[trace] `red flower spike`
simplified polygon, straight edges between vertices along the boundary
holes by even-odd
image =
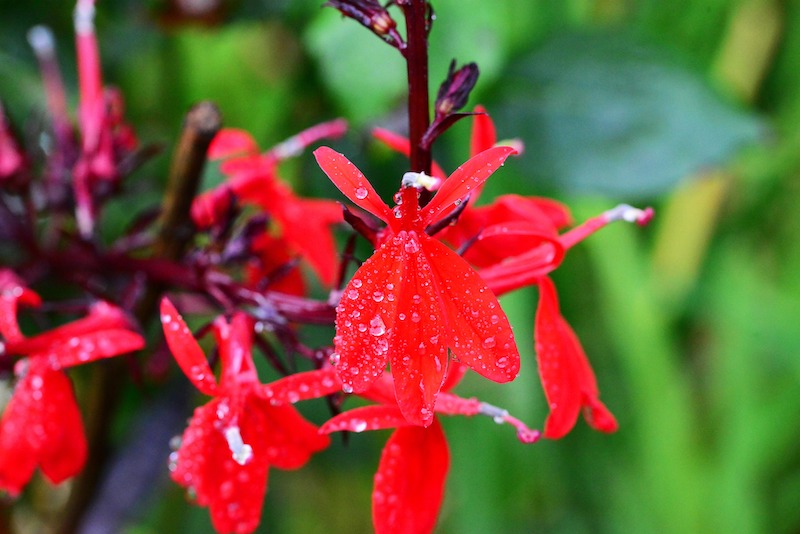
[[[165,330],[170,348],[192,381],[215,396],[208,404],[197,409],[183,436],[180,448],[170,456],[170,467],[174,481],[196,493],[198,505],[208,506],[215,529],[221,532],[249,533],[255,530],[259,524],[270,466],[286,469],[296,469],[305,464],[312,454],[329,446],[329,437],[321,434],[291,406],[275,406],[267,400],[257,376],[251,353],[253,322],[247,315],[237,311],[229,321],[219,317],[214,323],[214,334],[219,346],[221,371],[219,383],[199,379],[191,374],[192,366],[198,366],[210,376],[210,371],[201,350],[189,333],[183,320],[170,303],[164,298],[161,309]]]
[[[425,534],[433,531],[443,497],[446,476],[449,469],[449,450],[440,424],[436,420],[429,428],[422,428],[410,426],[396,429],[383,450],[378,470],[375,476],[373,495],[373,522],[376,534]]]
[[[161,320],[167,345],[181,369],[197,389],[206,395],[213,396],[217,394],[218,388],[214,375],[209,366],[205,355],[175,307],[167,298],[163,298],[160,307]]]
[[[539,281],[540,299],[536,317],[535,330],[536,349],[541,379],[551,412],[546,421],[544,436],[551,439],[559,439],[568,433],[573,427],[582,408],[587,421],[593,428],[605,432],[615,432],[618,427],[616,420],[599,399],[599,393],[595,377],[584,352],[576,336],[560,313],[555,287],[550,278],[544,277]]]
[[[346,391],[364,392],[391,361],[399,407],[410,423],[426,426],[432,423],[435,400],[443,382],[447,366],[447,349],[481,375],[499,382],[512,381],[519,369],[519,358],[510,326],[496,299],[481,279],[460,256],[425,233],[424,228],[444,216],[476,187],[483,183],[514,150],[505,147],[493,148],[469,160],[451,175],[427,207],[419,209],[417,189],[403,187],[396,216],[379,198],[364,176],[342,155],[324,147],[314,153],[323,170],[340,190],[358,205],[384,220],[389,226],[383,245],[355,274],[344,290],[337,312],[337,334],[335,341],[339,375]]]

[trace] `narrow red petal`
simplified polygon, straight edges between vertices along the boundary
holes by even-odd
[[[575,425],[582,403],[581,381],[576,342],[574,335],[560,314],[555,286],[549,278],[543,277],[539,283],[540,296],[535,323],[535,343],[540,376],[550,411],[545,426],[545,437],[552,439],[559,439],[568,433]]]
[[[381,199],[370,183],[357,167],[344,156],[327,147],[321,147],[314,151],[314,155],[320,167],[339,190],[356,205],[369,212],[385,222],[389,221],[392,216],[391,210]]]
[[[426,235],[413,232],[402,232],[393,238],[403,255],[403,269],[397,307],[397,319],[392,330],[389,346],[390,366],[395,382],[395,394],[401,411],[410,423],[427,427],[433,421],[435,401],[444,380],[448,361],[446,324],[443,320],[440,298],[433,280],[433,271],[426,253],[427,243],[433,240]]]
[[[463,199],[486,181],[490,175],[498,169],[510,155],[515,153],[515,149],[508,147],[494,147],[475,156],[456,169],[444,183],[431,201],[420,213],[424,224],[428,225],[443,217],[458,205]]]
[[[43,435],[44,428],[32,436],[30,433],[34,427],[32,423],[39,419],[39,400],[41,400],[41,391],[32,387],[30,379],[34,377],[30,375],[18,382],[14,393],[5,408],[0,425],[0,489],[7,492],[12,496],[17,496],[32,477],[39,460],[38,452],[40,440]],[[40,388],[42,379],[39,374],[36,381]],[[38,391],[38,400],[33,397],[34,391]],[[28,439],[33,436],[34,440]]]
[[[481,277],[489,288],[498,296],[517,289],[538,283],[540,279],[554,270],[563,256],[558,253],[556,248],[549,246],[542,246],[510,259],[505,262],[496,264],[479,271]]]
[[[212,160],[221,159],[236,156],[253,155],[259,152],[258,145],[249,133],[240,129],[227,128],[218,132],[212,141],[207,152],[207,159]]]
[[[198,390],[207,395],[212,396],[216,395],[218,391],[216,380],[209,366],[205,355],[175,307],[168,299],[164,298],[161,302],[160,314],[166,341],[176,361],[184,373]]]
[[[473,116],[473,123],[470,141],[470,155],[475,155],[488,149],[493,147],[497,141],[496,131],[493,121],[486,111],[484,107],[479,105],[475,107],[474,112],[477,114]]]
[[[52,483],[57,484],[76,475],[82,470],[87,458],[88,449],[81,415],[78,408],[70,381],[63,372],[51,371],[43,373],[42,396],[41,400],[43,419],[43,425],[49,436],[48,442],[40,454],[40,467],[43,473]]]
[[[276,215],[280,214],[280,220],[282,232],[287,241],[293,245],[313,267],[323,284],[330,287],[334,284],[338,273],[338,257],[335,240],[330,227],[343,221],[342,209],[338,202],[323,200],[310,200],[293,198],[294,202],[285,202],[282,208]]]
[[[359,432],[400,427],[410,425],[396,405],[372,405],[353,409],[334,416],[320,427],[320,432],[327,434],[342,431]]]
[[[376,534],[427,534],[434,531],[443,497],[446,478],[449,468],[449,451],[443,431],[437,420],[428,428],[409,426],[400,428],[394,432],[384,448],[374,482],[373,497],[373,523]]]
[[[509,382],[517,376],[520,366],[520,359],[510,324],[497,299],[478,274],[456,253],[435,239],[431,238],[424,242],[424,250],[429,259],[440,300],[445,313],[448,344],[455,357],[481,375],[496,382]]]
[[[394,326],[399,295],[402,270],[402,245],[390,239],[358,269],[343,291],[337,310],[334,360],[338,359],[336,367],[344,389],[358,393],[367,389],[385,370],[389,357],[389,333]]]
[[[142,349],[145,344],[144,339],[138,334],[129,330],[117,329],[107,329],[53,341],[45,352],[36,353],[36,356],[43,356],[52,362],[56,362],[58,367],[65,368],[119,355]]]
[[[342,385],[337,372],[333,367],[325,369],[305,372],[294,374],[262,386],[258,390],[261,397],[268,400],[273,404],[292,404],[300,401],[319,398],[341,391]]]

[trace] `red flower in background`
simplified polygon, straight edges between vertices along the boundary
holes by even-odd
[[[225,159],[220,169],[229,179],[222,185],[197,197],[192,208],[193,219],[199,227],[206,228],[220,221],[229,210],[232,200],[257,206],[270,215],[279,225],[282,238],[308,261],[324,284],[331,286],[335,281],[338,264],[335,243],[330,227],[343,221],[341,206],[335,201],[299,198],[278,176],[278,164],[283,160],[298,153],[308,145],[322,138],[333,138],[341,136],[346,129],[346,122],[339,120],[318,125],[300,133],[263,154],[259,153],[257,145],[251,136],[244,131],[231,129],[222,130],[215,138],[209,148],[208,158],[213,159]]]
[[[314,153],[321,168],[341,191],[358,206],[384,221],[388,226],[382,237],[382,245],[358,270],[345,288],[337,310],[335,346],[339,375],[347,391],[364,392],[382,373],[390,361],[399,409],[410,423],[425,426],[432,424],[435,401],[446,374],[449,348],[457,359],[485,377],[497,382],[507,382],[516,377],[519,369],[519,356],[508,321],[496,298],[477,274],[458,254],[427,234],[425,228],[448,216],[471,191],[480,186],[514,151],[509,147],[498,147],[485,151],[466,162],[448,178],[428,205],[420,209],[417,190],[411,186],[401,189],[394,212],[382,201],[362,173],[342,155],[324,146]]]
[[[307,421],[291,406],[278,406],[268,400],[258,379],[251,353],[253,323],[247,315],[237,311],[229,321],[221,317],[214,322],[214,331],[220,353],[221,373],[219,383],[215,378],[199,345],[172,304],[165,298],[161,304],[161,318],[167,343],[178,364],[197,389],[214,399],[196,410],[182,438],[180,447],[171,457],[171,479],[192,492],[201,506],[208,506],[215,529],[220,532],[250,533],[258,526],[267,485],[269,467],[296,469],[305,464],[313,453],[326,448],[329,443],[328,437],[318,433],[316,427]]]
[[[86,462],[87,446],[82,421],[69,379],[61,369],[141,349],[144,345],[142,337],[131,330],[131,324],[121,310],[103,302],[94,305],[88,316],[32,337],[24,337],[17,324],[16,313],[18,304],[34,306],[40,303],[38,295],[26,288],[14,274],[7,270],[0,270],[0,330],[5,340],[0,346],[2,356],[25,356],[14,366],[18,381],[0,422],[0,488],[15,496],[19,494],[38,466],[49,480],[56,484],[77,474]]]

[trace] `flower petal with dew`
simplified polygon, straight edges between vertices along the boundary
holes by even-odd
[[[424,426],[431,425],[436,397],[441,387],[447,368],[447,349],[481,375],[499,382],[511,381],[519,371],[519,357],[510,326],[496,299],[480,278],[460,256],[425,233],[425,228],[445,217],[498,168],[514,150],[506,147],[492,148],[467,161],[447,179],[427,206],[419,208],[417,190],[412,187],[403,187],[398,196],[398,205],[394,212],[382,201],[362,173],[345,157],[323,146],[314,152],[320,167],[341,191],[356,204],[387,223],[382,245],[359,269],[344,289],[337,311],[337,332],[335,343],[339,372],[346,391],[363,392],[391,364],[399,407],[409,422]]]

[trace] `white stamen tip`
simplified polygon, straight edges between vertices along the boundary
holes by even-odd
[[[27,36],[29,44],[37,55],[50,56],[54,53],[55,44],[52,31],[46,26],[42,25],[38,25],[31,28],[28,32]]]
[[[94,25],[95,11],[94,0],[78,0],[74,13],[74,24],[76,33],[81,34],[89,34],[94,33]]]
[[[626,204],[620,204],[614,208],[605,212],[605,217],[608,222],[620,221],[620,220],[641,225],[645,225],[651,220],[654,215],[653,209],[649,207],[643,210]]]
[[[403,175],[402,182],[402,187],[414,187],[418,189],[426,189],[429,191],[434,191],[440,186],[441,180],[421,172],[407,172]]]
[[[244,465],[249,462],[253,455],[253,450],[250,445],[244,443],[238,426],[231,426],[224,431],[226,440],[227,442],[233,458],[239,465]]]

